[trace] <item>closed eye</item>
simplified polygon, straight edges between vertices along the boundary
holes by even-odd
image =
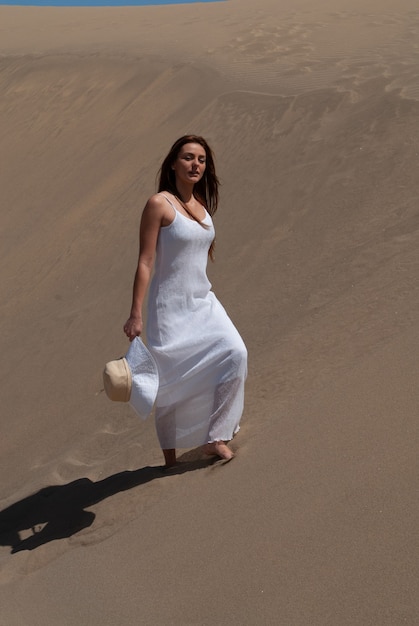
[[[182,156],[186,160],[192,160],[196,157],[192,153],[188,153]],[[200,157],[198,159],[201,164],[204,164],[206,161],[206,157],[204,156]]]

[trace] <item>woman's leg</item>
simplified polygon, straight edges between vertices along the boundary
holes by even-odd
[[[239,429],[239,423],[243,407],[243,396],[244,378],[236,378],[217,385],[214,396],[214,410],[211,417],[211,421],[209,430],[208,443],[202,448],[205,454],[218,456],[222,459],[228,461],[234,457],[234,454],[227,444]]]
[[[176,450],[174,449],[163,449],[162,451],[164,455],[165,463],[165,467],[168,468],[174,466],[176,463]]]

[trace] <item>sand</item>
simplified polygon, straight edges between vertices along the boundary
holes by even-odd
[[[259,0],[232,0],[211,4],[126,8],[52,8],[0,7],[0,251],[1,440],[0,445],[0,626],[256,625],[309,626],[418,624],[416,567],[417,471],[419,211],[419,11],[416,0]],[[182,452],[180,471],[165,476],[152,418],[141,423],[128,407],[107,401],[100,378],[104,363],[127,350],[122,326],[128,316],[142,206],[155,187],[156,170],[171,143],[185,131],[205,135],[214,148],[222,182],[215,263],[209,270],[213,287],[239,329],[249,349],[249,374],[242,430],[233,442],[238,456],[229,465],[212,465],[195,450]]]

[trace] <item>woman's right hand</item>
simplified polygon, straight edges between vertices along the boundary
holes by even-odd
[[[141,317],[130,316],[126,322],[123,328],[125,333],[131,342],[136,336],[141,335],[143,324]]]

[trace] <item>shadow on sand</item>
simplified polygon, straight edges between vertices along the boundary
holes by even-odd
[[[124,471],[110,476],[100,481],[94,482],[87,478],[81,478],[64,485],[54,485],[46,487],[31,495],[17,502],[0,512],[0,545],[11,546],[11,554],[26,550],[32,550],[51,541],[69,537],[92,524],[96,516],[94,513],[85,509],[117,493],[128,490],[154,480],[204,468],[214,464],[214,459],[190,458],[187,453],[180,458],[179,464],[167,471],[162,467],[146,467],[130,471]],[[19,533],[28,533],[32,533],[23,540]]]

